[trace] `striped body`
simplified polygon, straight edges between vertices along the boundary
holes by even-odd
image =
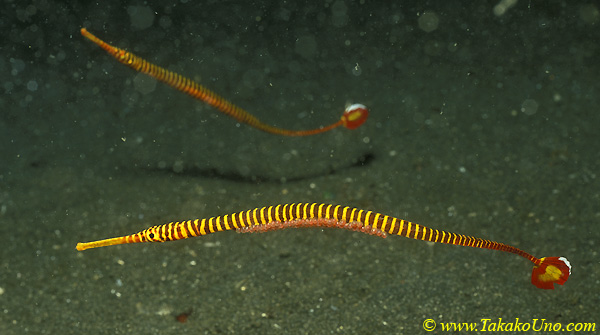
[[[298,203],[263,207],[228,215],[170,223],[151,227],[136,234],[77,244],[76,249],[81,251],[92,248],[131,243],[172,241],[192,237],[201,236],[220,231],[235,230],[239,232],[262,232],[279,229],[302,227],[327,227],[348,229],[382,237],[388,235],[398,235],[418,240],[509,252],[523,257],[534,263],[531,280],[536,287],[544,289],[553,289],[555,284],[564,284],[570,276],[572,266],[565,257],[546,257],[539,259],[515,247],[494,241],[429,228],[415,223],[370,211],[345,206],[314,203]]]
[[[464,235],[429,228],[415,223],[370,211],[337,205],[333,205],[313,203],[301,203],[270,206],[244,211],[234,214],[214,217],[207,219],[198,219],[171,223],[152,227],[138,233],[124,237],[127,243],[150,242],[163,242],[183,239],[191,237],[201,236],[220,231],[233,230],[255,225],[265,225],[271,222],[282,222],[295,220],[318,219],[330,219],[348,222],[358,222],[367,227],[380,230],[390,235],[398,235],[424,241],[503,251],[517,254],[526,258],[534,263],[539,265],[539,260],[533,256],[517,248],[502,243]]]
[[[113,46],[103,41],[82,27],[81,34],[99,46],[120,62],[139,72],[146,74],[176,89],[208,104],[209,105],[241,122],[263,131],[273,134],[291,136],[303,136],[312,135],[325,132],[342,125],[350,129],[353,129],[361,125],[367,118],[368,112],[365,106],[357,104],[352,106],[362,106],[359,108],[347,109],[340,120],[328,126],[310,130],[290,130],[274,127],[263,123],[257,118],[243,109],[233,104],[210,90],[188,78],[151,63],[140,57],[124,50]]]

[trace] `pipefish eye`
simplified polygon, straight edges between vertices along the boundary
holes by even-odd
[[[150,228],[149,228],[144,235],[145,235],[148,241],[153,242],[162,242],[160,235],[157,230],[159,228],[155,226]]]

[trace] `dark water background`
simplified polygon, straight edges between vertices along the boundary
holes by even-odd
[[[536,319],[552,323],[597,323],[600,303],[598,246],[600,146],[599,134],[600,5],[593,1],[520,1],[503,12],[498,1],[422,1],[333,1],[218,1],[61,3],[56,1],[2,2],[0,131],[0,334],[411,334],[424,333],[423,321],[447,322],[475,323],[481,332],[482,320],[531,323]],[[508,243],[539,256],[567,256],[573,265],[573,273],[566,285],[547,292],[530,285],[531,264],[520,257],[499,252],[426,243],[393,236],[386,239],[346,231],[311,229],[244,235],[227,232],[172,243],[130,245],[76,252],[76,242],[129,234],[153,225],[177,220],[226,214],[261,206],[294,202],[326,202],[370,209],[432,227]],[[337,121],[346,103],[360,102],[370,107],[370,119],[358,130],[339,129],[314,137],[290,138],[261,133],[122,65],[78,34],[82,26],[113,44],[194,79],[255,114],[266,123],[289,129],[310,129]],[[190,312],[186,323],[177,322],[174,316]]]

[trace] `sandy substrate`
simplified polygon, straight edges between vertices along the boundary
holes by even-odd
[[[0,99],[0,318],[0,334],[411,334],[424,333],[424,322],[432,318],[441,334],[443,323],[472,323],[480,333],[500,322],[561,327],[587,327],[599,322],[599,145],[599,5],[559,1],[521,2],[503,12],[494,0],[458,8],[450,2],[418,2],[387,5],[337,0],[301,5],[278,1],[202,4],[179,2],[173,7],[150,1],[129,5],[69,5],[47,2],[5,4],[0,64],[4,94]],[[329,229],[294,229],[258,234],[219,233],[172,243],[127,245],[76,252],[75,243],[129,234],[170,221],[215,216],[268,205],[296,202],[325,202],[368,209],[436,228],[511,244],[537,256],[567,256],[574,268],[568,283],[549,292],[530,285],[531,263],[517,256],[494,251],[426,243],[395,236],[384,239],[354,232]],[[104,40],[198,81],[272,125],[292,129],[311,129],[337,121],[347,103],[360,102],[370,107],[370,118],[359,130],[340,129],[312,137],[288,138],[264,133],[236,121],[187,96],[121,65],[78,33],[84,26]]]

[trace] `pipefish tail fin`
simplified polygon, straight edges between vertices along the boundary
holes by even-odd
[[[367,107],[361,104],[352,104],[347,107],[340,121],[343,125],[345,127],[349,129],[356,129],[364,123],[368,117],[368,111]]]
[[[534,265],[532,273],[532,284],[541,289],[554,289],[554,284],[563,285],[568,279],[571,273],[571,263],[564,257],[545,257],[540,259],[540,265]]]

